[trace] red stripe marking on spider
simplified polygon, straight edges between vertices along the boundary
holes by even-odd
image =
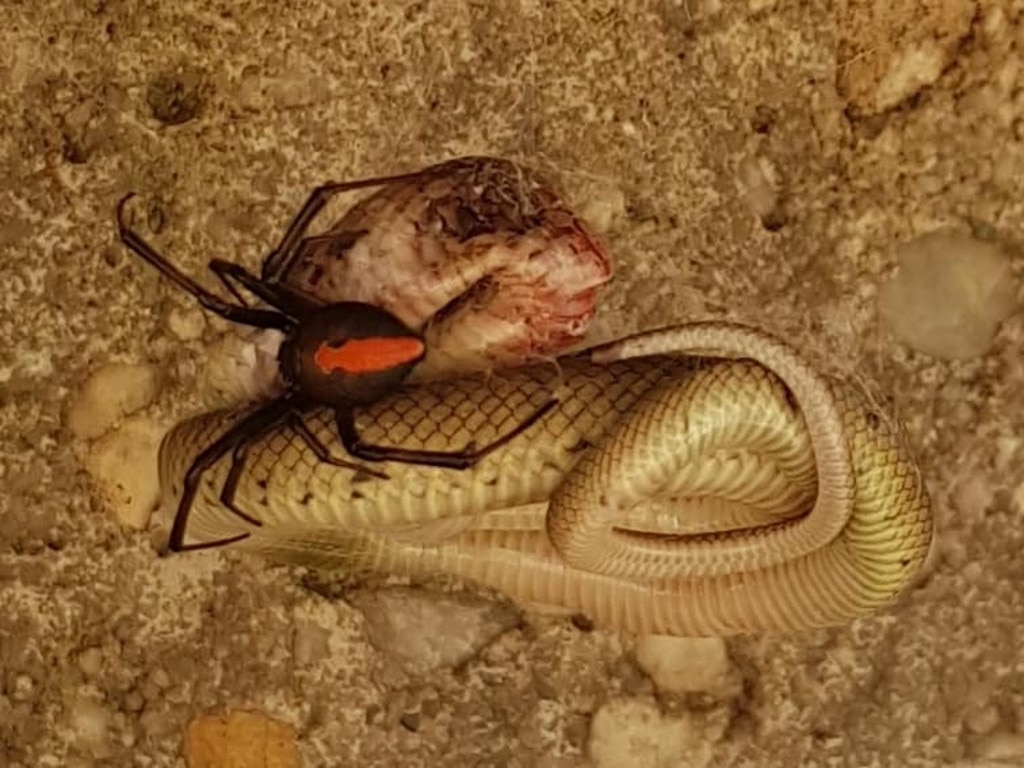
[[[425,346],[422,340],[410,337],[370,337],[348,340],[337,348],[323,342],[315,352],[313,359],[320,371],[326,374],[336,371],[357,375],[385,371],[416,360],[424,354]]]

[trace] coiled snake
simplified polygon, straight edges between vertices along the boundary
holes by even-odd
[[[929,497],[901,427],[856,386],[821,375],[784,342],[760,330],[725,322],[703,322],[648,332],[544,365],[428,382],[369,406],[358,417],[366,440],[416,449],[449,450],[492,441],[555,393],[559,405],[521,435],[466,471],[386,463],[387,481],[321,462],[289,428],[280,428],[252,444],[234,502],[263,525],[251,526],[225,510],[218,498],[231,456],[206,473],[193,508],[190,536],[197,539],[251,532],[235,546],[284,561],[324,568],[414,575],[447,573],[494,588],[522,603],[554,605],[587,614],[596,624],[639,632],[696,636],[771,631],[796,631],[844,623],[887,606],[911,582],[925,560],[934,536]],[[170,430],[160,449],[160,472],[168,503],[180,493],[180,479],[197,453],[239,414],[222,411],[193,417]],[[325,444],[338,446],[329,411],[308,412],[306,423]]]

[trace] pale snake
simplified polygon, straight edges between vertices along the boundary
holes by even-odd
[[[264,523],[257,529],[229,513],[218,499],[231,456],[206,473],[188,529],[193,539],[218,538],[248,530],[252,535],[235,546],[288,562],[350,571],[421,575],[446,573],[491,587],[522,603],[554,605],[586,614],[599,625],[640,632],[694,636],[801,630],[844,623],[887,606],[912,582],[924,562],[934,536],[929,497],[902,427],[853,384],[822,376],[787,344],[764,332],[732,323],[706,321],[650,332],[550,364],[420,384],[367,408],[359,419],[363,436],[374,443],[443,450],[492,441],[557,390],[560,405],[516,439],[466,471],[396,463],[386,463],[387,482],[320,462],[294,432],[282,428],[252,444],[234,502]],[[171,429],[161,448],[161,481],[172,506],[183,474],[196,454],[239,415],[235,410],[194,416]],[[336,446],[330,411],[308,413],[307,423],[323,442]]]

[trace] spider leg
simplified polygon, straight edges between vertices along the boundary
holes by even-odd
[[[262,526],[262,521],[248,514],[235,504],[234,497],[244,469],[252,443],[251,439],[242,442],[235,446],[232,457],[232,463],[227,477],[224,482],[220,495],[220,501],[230,510],[239,517],[254,526]]]
[[[293,408],[283,414],[280,421],[268,423],[259,433],[251,435],[236,445],[233,450],[232,463],[227,477],[224,482],[219,498],[222,503],[237,516],[254,526],[262,526],[262,521],[243,511],[235,502],[235,495],[253,442],[259,434],[281,423],[289,425],[307,444],[320,461],[325,463],[388,480],[390,476],[380,471],[334,457],[320,439],[311,431],[297,411]],[[249,534],[242,535],[210,544],[193,545],[186,549],[199,549],[240,540]]]
[[[125,223],[124,210],[127,201],[135,195],[131,192],[119,202],[117,209],[117,219],[120,237],[124,245],[151,265],[182,289],[194,296],[201,306],[230,321],[255,327],[286,330],[292,325],[291,320],[279,313],[230,304],[204,288],[172,265],[135,231]]]
[[[472,441],[459,451],[442,451],[407,449],[391,446],[375,445],[362,442],[355,425],[353,410],[337,410],[336,423],[343,445],[350,454],[365,461],[391,461],[462,470],[469,469],[487,455],[510,442],[538,421],[559,403],[557,396],[552,395],[547,401],[508,433],[478,449]]]
[[[215,258],[209,262],[209,267],[221,281],[244,305],[245,301],[235,287],[237,283],[261,300],[294,319],[298,319],[319,306],[323,306],[324,302],[304,294],[281,283],[268,283],[260,279],[238,264]]]
[[[229,509],[247,522],[257,526],[261,525],[260,521],[239,511],[232,501],[241,474],[249,445],[259,437],[286,420],[295,407],[292,397],[284,396],[268,403],[243,417],[195,458],[185,475],[181,496],[170,535],[168,547],[173,552],[191,551],[226,545],[247,538],[250,533],[245,533],[229,538],[196,544],[184,544],[184,539],[194,500],[204,473],[211,468],[227,453],[233,452],[232,466],[222,488],[221,499],[230,498]]]
[[[218,269],[214,264],[227,264],[229,263],[219,259],[214,259],[209,263],[209,267],[221,283],[232,295],[237,300],[240,305],[248,307],[248,302],[242,295],[238,288],[225,272]]]
[[[297,249],[305,232],[316,216],[333,196],[348,191],[364,188],[381,186],[398,181],[405,181],[423,177],[424,170],[414,172],[343,182],[334,182],[321,185],[313,190],[302,207],[287,228],[278,246],[265,260],[261,274],[263,280],[272,283],[278,283],[291,267],[297,254]]]
[[[342,460],[331,455],[330,451],[324,444],[312,431],[299,414],[293,412],[289,417],[288,423],[305,442],[321,462],[362,473],[371,475],[383,480],[391,479],[386,473],[358,464]]]

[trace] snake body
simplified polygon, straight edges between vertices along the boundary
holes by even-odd
[[[552,605],[587,614],[596,624],[639,632],[691,636],[802,630],[844,623],[889,605],[911,582],[927,557],[933,534],[930,500],[904,433],[859,387],[818,373],[785,343],[761,331],[727,322],[692,323],[634,337],[557,362],[415,385],[364,410],[358,421],[364,442],[449,451],[499,438],[556,393],[559,405],[521,435],[464,471],[394,463],[379,465],[391,478],[387,481],[319,461],[298,435],[283,427],[251,445],[235,498],[236,505],[264,523],[254,528],[229,512],[218,499],[231,457],[207,472],[193,510],[189,536],[200,539],[252,533],[237,545],[277,560],[356,573],[450,574],[493,588],[524,604]],[[161,447],[161,477],[169,501],[180,492],[180,480],[194,456],[240,415],[227,409],[190,418],[169,431]],[[306,413],[306,423],[319,438],[341,452],[329,410]]]

